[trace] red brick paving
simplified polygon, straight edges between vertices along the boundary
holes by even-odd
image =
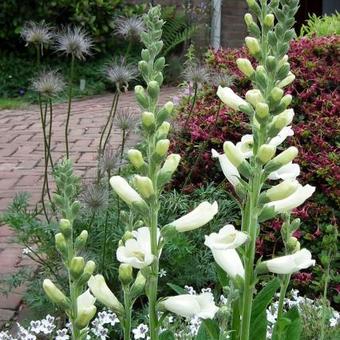
[[[39,202],[43,175],[43,138],[40,123],[39,112],[37,106],[26,110],[0,110],[0,212],[5,210],[16,193],[25,191],[31,194],[30,202],[32,206]],[[74,162],[74,167],[77,173],[82,176],[85,180],[93,177],[96,164],[96,153],[98,146],[100,132],[109,111],[112,100],[112,95],[108,94],[74,102],[70,123],[70,157]],[[0,278],[16,271],[21,266],[28,264],[27,258],[23,260],[22,249],[12,241],[14,233],[5,225],[0,226]],[[66,116],[66,104],[59,104],[55,106],[54,113],[52,144],[52,155],[54,162],[61,158],[65,155],[64,134],[64,127]],[[22,288],[6,296],[0,295],[0,328],[14,316],[20,304]],[[132,92],[120,96],[119,108],[130,107],[138,113],[138,109]],[[164,88],[162,92],[161,103],[171,99],[178,91],[174,88]],[[120,131],[115,127],[112,133],[111,144],[117,148],[120,140]],[[134,144],[138,138],[135,134],[130,136],[129,141],[130,145]],[[35,266],[31,264],[33,271]]]

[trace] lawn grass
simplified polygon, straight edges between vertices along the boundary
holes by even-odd
[[[18,109],[27,107],[30,103],[26,100],[22,98],[0,98],[0,110],[11,109]]]

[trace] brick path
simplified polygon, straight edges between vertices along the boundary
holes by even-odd
[[[4,211],[16,193],[25,191],[31,193],[31,205],[39,202],[43,176],[43,142],[38,107],[33,107],[27,110],[6,110],[0,111],[0,212]],[[101,128],[104,124],[111,105],[112,94],[87,99],[74,102],[70,124],[70,157],[74,162],[74,167],[77,173],[85,179],[93,178],[97,162],[96,156]],[[13,231],[4,225],[0,226],[0,277],[12,273],[22,266],[30,264],[27,259],[22,259],[22,249],[12,241]],[[52,142],[52,153],[54,162],[65,154],[64,137],[64,127],[66,115],[66,104],[55,105],[54,114],[54,124]],[[0,328],[13,317],[21,302],[22,286],[7,297],[0,295]],[[129,108],[139,112],[132,92],[120,96],[119,108]],[[170,99],[176,94],[176,88],[164,88],[162,91],[161,104]],[[117,147],[120,140],[120,131],[114,127],[110,144]],[[128,139],[132,145],[136,142],[137,136],[133,135]]]

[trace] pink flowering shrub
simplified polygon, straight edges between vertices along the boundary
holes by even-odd
[[[297,161],[301,167],[300,182],[316,186],[316,192],[307,203],[293,213],[302,220],[302,229],[294,235],[309,249],[317,255],[322,251],[321,241],[326,232],[327,224],[336,224],[340,198],[340,155],[339,151],[340,123],[339,115],[340,95],[337,85],[340,78],[340,70],[338,66],[340,58],[340,36],[305,38],[292,42],[289,54],[292,71],[296,76],[296,80],[287,90],[294,97],[293,104],[295,115],[293,127],[295,134],[287,143],[297,146],[300,152]],[[243,113],[233,111],[222,105],[216,95],[216,88],[205,88],[204,95],[200,96],[194,109],[192,117],[184,129],[184,124],[188,110],[187,99],[181,108],[178,117],[178,128],[175,139],[176,143],[171,147],[183,155],[181,171],[178,172],[177,185],[185,191],[190,191],[197,186],[201,186],[212,180],[218,184],[225,180],[216,160],[211,159],[211,149],[215,148],[221,154],[223,142],[227,140],[238,142],[243,134],[250,133]],[[235,59],[247,55],[244,48],[208,51],[206,60],[212,69],[218,72],[225,70],[236,77],[233,89],[239,94],[244,95],[250,85],[237,68]],[[270,249],[277,252],[281,248],[280,235],[281,224],[275,221],[266,226],[257,245],[258,256],[270,253]],[[300,273],[293,277],[295,285],[302,289],[320,290],[320,286],[316,279],[322,275],[322,269],[317,266],[309,273]],[[339,279],[334,276],[331,288],[336,295]]]

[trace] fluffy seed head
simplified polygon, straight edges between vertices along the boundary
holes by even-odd
[[[211,82],[212,82],[214,86],[219,87],[217,86],[226,87],[231,87],[233,84],[235,80],[235,76],[232,75],[226,72],[220,71],[218,72],[214,72],[211,76]]]
[[[61,32],[56,36],[56,49],[57,51],[67,55],[71,55],[76,58],[81,59],[85,59],[85,56],[91,54],[91,49],[93,45],[92,39],[88,35],[82,28],[76,27],[68,26]]]
[[[41,45],[41,46],[50,44],[53,37],[52,28],[44,23],[38,23],[31,21],[30,21],[26,23],[25,24],[21,32],[21,37],[26,41],[26,45],[30,44]]]
[[[103,186],[98,184],[89,184],[91,185],[87,185],[85,190],[82,194],[81,196],[81,200],[86,208],[93,212],[100,210],[102,210],[106,208],[108,204],[108,193],[107,189]]]
[[[124,62],[118,63],[114,62],[109,65],[106,68],[104,72],[107,79],[109,81],[115,85],[119,92],[122,88],[124,92],[128,90],[128,85],[131,80],[135,79],[138,73],[137,74],[137,69],[133,66],[129,64],[125,64]]]
[[[118,128],[126,132],[128,132],[134,129],[135,128],[138,121],[138,119],[135,111],[131,110],[131,108],[122,108],[122,109],[118,111],[115,121],[116,124]]]
[[[102,173],[109,173],[113,174],[114,170],[116,169],[119,158],[119,150],[115,151],[112,147],[111,145],[107,145],[103,154],[100,158],[99,161],[99,167]]]
[[[135,40],[139,40],[140,38],[140,33],[146,30],[145,29],[144,23],[141,17],[135,16],[129,17],[131,18],[121,17],[117,18],[115,22],[115,32],[117,35],[127,39]]]
[[[195,65],[191,65],[186,68],[183,72],[183,77],[187,82],[191,82],[195,84],[200,85],[207,83],[210,81],[210,72],[205,66],[197,64]]]
[[[65,84],[61,76],[57,71],[53,70],[51,71],[43,72],[34,79],[32,80],[32,84],[31,86],[33,90],[41,94],[42,96],[52,98],[50,97],[55,97],[58,93],[62,91],[65,85]]]

